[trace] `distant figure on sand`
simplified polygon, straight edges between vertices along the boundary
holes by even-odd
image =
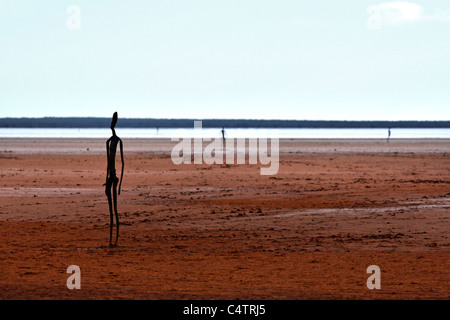
[[[222,136],[222,140],[224,144],[225,142],[225,131],[223,126],[221,132]]]
[[[391,129],[389,126],[388,130],[388,134],[387,143],[389,143],[389,141],[391,134]]]
[[[114,246],[118,246],[117,245],[119,234],[119,223],[117,207],[117,195],[121,195],[120,194],[124,168],[123,147],[122,141],[116,134],[115,129],[114,129],[118,119],[118,115],[116,111],[113,115],[111,124],[112,136],[108,139],[106,143],[107,159],[107,171],[106,182],[102,185],[107,187],[105,187],[105,193],[108,199],[109,210],[110,214],[110,241],[109,246],[113,246],[112,243],[113,221],[113,208],[115,213],[116,221],[116,235],[115,242]],[[116,177],[115,160],[117,147],[118,143],[120,146],[120,150],[122,166],[121,173],[120,184],[117,175]],[[118,194],[117,193],[117,186],[119,182]]]

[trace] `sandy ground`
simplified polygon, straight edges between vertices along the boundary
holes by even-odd
[[[124,139],[125,157],[125,172],[119,204],[121,227],[118,247],[109,248],[109,212],[103,185],[106,174],[105,141],[96,139],[1,139],[0,146],[0,299],[450,299],[450,140],[392,140],[389,144],[381,140],[284,140],[280,142],[280,167],[277,175],[260,176],[260,165],[174,165],[170,157],[170,150],[176,143],[169,140]],[[68,290],[66,268],[77,264],[81,270],[81,290]],[[378,265],[381,271],[381,290],[369,290],[366,285],[369,265]]]

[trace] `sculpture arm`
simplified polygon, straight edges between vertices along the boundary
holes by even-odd
[[[109,144],[111,139],[108,139],[106,142],[107,159],[107,170],[106,181],[104,185],[106,185],[107,181],[108,181],[109,175],[110,155]]]
[[[123,178],[124,169],[124,165],[123,148],[123,144],[121,139],[119,139],[120,147],[121,160],[122,164],[121,175],[119,186],[118,194],[120,195],[121,190],[121,186]]]

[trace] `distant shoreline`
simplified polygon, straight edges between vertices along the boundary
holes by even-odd
[[[357,121],[313,120],[259,120],[237,119],[197,119],[202,121],[203,128],[301,128],[344,128],[348,129],[365,128],[407,128],[411,129],[428,128],[450,128],[450,121]],[[0,128],[109,128],[110,124],[111,118],[85,117],[44,117],[42,118],[0,118]],[[192,128],[195,119],[160,119],[148,118],[144,119],[134,118],[120,118],[116,128]]]

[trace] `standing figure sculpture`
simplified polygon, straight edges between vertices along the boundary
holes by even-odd
[[[221,132],[223,144],[225,144],[225,130],[223,126]]]
[[[119,234],[119,223],[117,207],[117,196],[120,195],[123,176],[124,167],[123,148],[122,140],[117,136],[114,128],[117,122],[118,116],[116,111],[113,115],[111,124],[112,136],[108,139],[106,143],[107,155],[107,173],[105,185],[105,193],[108,199],[109,210],[110,214],[110,241],[109,245],[112,246],[113,220],[113,209],[116,219],[116,235],[115,242],[114,246],[118,246],[117,245]],[[116,175],[115,162],[117,146],[119,144],[120,146],[120,150],[122,166],[121,173],[120,184],[118,178]],[[118,194],[117,192],[117,186],[119,184]]]
[[[224,155],[225,153],[225,140],[226,142],[225,134],[225,130],[223,126],[221,131],[222,139],[222,151]]]

